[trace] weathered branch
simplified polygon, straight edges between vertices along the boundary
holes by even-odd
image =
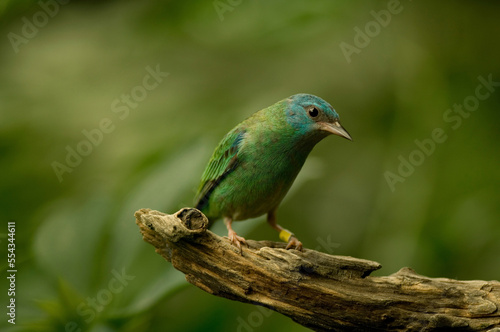
[[[157,252],[186,275],[186,280],[209,293],[230,299],[264,306],[290,317],[298,323],[317,331],[446,331],[451,330],[500,332],[500,281],[461,281],[443,278],[430,278],[417,274],[409,268],[404,268],[392,275],[383,277],[370,276],[371,272],[381,267],[379,263],[350,257],[334,256],[306,249],[302,252],[284,249],[285,243],[247,240],[249,247],[244,249],[242,254],[227,240],[207,230],[208,221],[204,215],[196,209],[185,208],[172,215],[146,209],[135,212],[136,222],[140,227],[144,240],[155,246]]]

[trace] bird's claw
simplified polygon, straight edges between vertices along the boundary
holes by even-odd
[[[303,247],[302,243],[294,236],[292,235],[289,239],[286,248],[286,250],[293,248],[299,251],[302,251]]]
[[[245,239],[245,238],[242,237],[237,235],[236,232],[233,231],[228,233],[228,238],[232,245],[235,245],[240,251],[241,254],[242,252],[242,248],[241,243],[245,244],[248,248],[248,245]]]

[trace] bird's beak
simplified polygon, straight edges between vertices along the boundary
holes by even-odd
[[[348,132],[344,129],[338,121],[334,121],[333,123],[321,122],[318,123],[320,130],[322,130],[330,133],[336,135],[340,136],[352,141],[352,139]]]

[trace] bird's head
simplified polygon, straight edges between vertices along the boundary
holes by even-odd
[[[296,94],[287,99],[289,103],[286,114],[288,122],[298,131],[304,135],[310,135],[323,137],[332,134],[340,136],[350,140],[352,139],[348,132],[342,127],[339,121],[339,116],[330,104],[316,96],[308,94]]]

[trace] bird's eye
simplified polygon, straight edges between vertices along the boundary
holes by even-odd
[[[308,112],[309,114],[309,116],[314,117],[318,116],[319,114],[319,112],[317,108],[315,107],[311,107],[313,108],[310,108]]]

